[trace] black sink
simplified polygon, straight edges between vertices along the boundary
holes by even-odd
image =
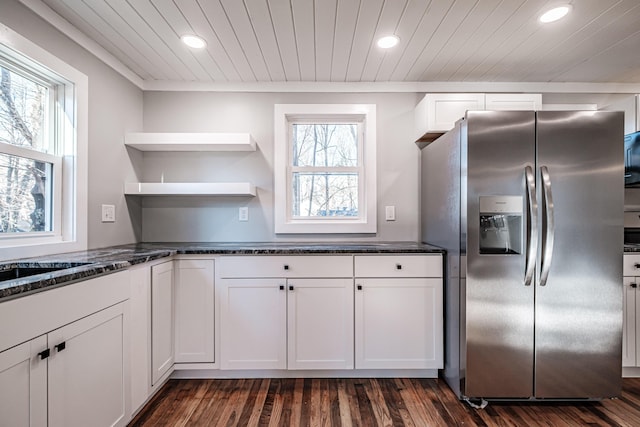
[[[88,263],[66,263],[63,265],[31,266],[15,266],[8,269],[3,269],[0,266],[0,282],[20,278],[63,270],[90,264]]]

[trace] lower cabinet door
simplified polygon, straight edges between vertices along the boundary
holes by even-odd
[[[49,346],[51,353],[48,364],[49,374],[49,427],[90,427],[124,426],[128,420],[128,385],[126,378],[128,359],[125,358],[127,346],[124,334],[126,301],[106,309],[56,330],[48,334]]]
[[[287,285],[288,301],[288,369],[354,369],[353,295],[353,279],[289,279]]]
[[[171,261],[156,265],[151,267],[151,316],[152,352],[151,356],[152,372],[152,384],[156,384],[174,366],[174,292],[173,269],[173,261]]]
[[[220,301],[220,339],[221,369],[286,369],[286,292],[284,279],[225,279],[220,281],[219,291]]]
[[[39,358],[38,353],[47,349],[47,340],[45,335],[4,351],[0,353],[0,427],[45,427],[47,423],[47,361]]]
[[[355,279],[355,365],[357,369],[438,369],[443,367],[443,320],[442,279],[418,278],[388,278],[384,279]]]
[[[175,262],[175,363],[214,363],[214,260],[183,259]]]

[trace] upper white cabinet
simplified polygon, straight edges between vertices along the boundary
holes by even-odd
[[[542,108],[542,94],[496,94],[492,93],[485,95],[485,110],[531,110],[536,111]]]
[[[415,108],[414,135],[414,141],[431,142],[442,134],[452,129],[457,121],[464,117],[466,111],[471,110],[540,110],[542,105],[542,94],[495,94],[473,93],[438,93],[436,94],[427,94]]]
[[[256,142],[249,133],[156,133],[138,132],[136,133],[127,133],[125,137],[125,145],[132,147],[141,151],[252,151],[256,151]]]
[[[462,118],[467,110],[485,110],[485,95],[476,93],[462,94],[464,93],[449,93],[447,94],[426,94],[422,101],[415,108],[415,124],[414,140],[418,140],[431,141],[454,127],[456,121]]]
[[[247,152],[256,151],[256,142],[249,133],[158,133],[136,132],[125,134],[125,145],[141,151],[170,152]],[[127,182],[124,186],[124,194],[132,196],[173,196],[177,195],[188,196],[256,196],[256,187],[248,182]]]

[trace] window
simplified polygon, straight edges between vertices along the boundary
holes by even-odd
[[[0,24],[0,259],[6,259],[82,249],[86,249],[86,77],[13,31]]]
[[[276,198],[275,227],[276,233],[376,233],[375,174],[375,105],[281,105],[275,105],[275,140],[276,154],[275,163]]]
[[[51,83],[42,81],[0,59],[0,237],[11,236],[17,233],[54,233],[60,229],[59,223],[54,225],[54,221],[58,221],[60,213],[54,213],[61,199],[59,181],[61,177],[61,157],[56,155],[56,137],[49,132],[53,127],[50,119],[56,88]]]

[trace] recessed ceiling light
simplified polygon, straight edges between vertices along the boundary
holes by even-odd
[[[183,35],[181,38],[182,42],[186,45],[192,48],[199,49],[203,49],[206,45],[206,44],[205,40],[200,37],[193,35]]]
[[[398,37],[394,35],[388,35],[390,36],[385,36],[378,39],[377,44],[380,48],[387,49],[393,47],[399,43],[399,37]]]
[[[544,13],[539,17],[539,21],[543,23],[548,23],[556,21],[562,18],[570,12],[571,6],[569,5],[562,5],[549,10]]]

